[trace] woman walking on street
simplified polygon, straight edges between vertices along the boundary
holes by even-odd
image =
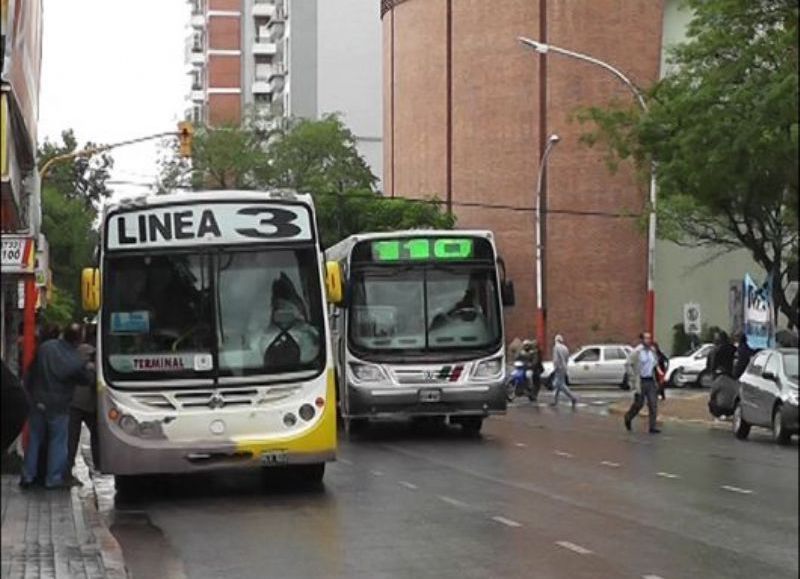
[[[577,398],[571,391],[567,385],[567,368],[569,356],[569,351],[562,337],[559,333],[555,338],[555,342],[553,352],[553,378],[554,400],[550,405],[557,406],[560,393],[564,393],[571,401],[572,408],[574,409],[577,402]]]

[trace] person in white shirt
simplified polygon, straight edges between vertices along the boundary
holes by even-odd
[[[657,427],[658,397],[658,388],[655,375],[658,359],[653,344],[652,335],[646,332],[640,335],[640,343],[634,350],[629,357],[626,364],[626,370],[628,377],[628,382],[634,391],[634,401],[624,417],[624,423],[627,430],[631,431],[632,420],[636,417],[643,407],[646,399],[649,413],[649,433],[654,434],[661,432]]]

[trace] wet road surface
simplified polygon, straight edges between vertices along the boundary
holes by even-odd
[[[105,509],[134,578],[315,578],[528,577],[547,578],[790,578],[798,575],[798,441],[787,447],[774,446],[767,431],[754,430],[749,441],[736,441],[729,431],[668,422],[661,435],[646,434],[644,421],[636,420],[633,433],[625,432],[618,417],[602,416],[602,395],[588,396],[578,410],[520,403],[505,416],[487,420],[481,438],[466,438],[456,426],[422,430],[408,423],[375,424],[362,436],[341,440],[338,462],[329,465],[322,488],[302,488],[275,483],[256,472],[233,472],[165,478],[133,500],[113,504],[107,487]]]

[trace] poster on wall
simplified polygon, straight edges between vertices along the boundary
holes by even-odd
[[[761,287],[755,283],[749,274],[745,274],[743,291],[744,305],[744,333],[746,334],[749,346],[754,349],[760,349],[772,347],[774,343],[775,328],[771,293],[768,283]]]

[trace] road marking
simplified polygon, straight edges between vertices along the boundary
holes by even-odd
[[[645,575],[641,578],[644,579],[663,579],[663,578],[657,575],[653,575],[652,574],[648,575]]]
[[[399,481],[399,484],[409,489],[413,490],[417,490],[418,486],[412,483],[405,481]]]
[[[558,456],[566,458],[572,458],[573,456],[572,454],[567,452],[557,450],[553,452]]]
[[[500,516],[496,516],[492,517],[492,521],[493,520],[507,526],[512,527],[521,527],[522,524],[507,518]]]
[[[581,555],[586,555],[591,554],[593,552],[581,546],[568,541],[559,541],[555,544],[572,551]]]
[[[444,502],[457,507],[465,508],[469,506],[468,504],[456,499],[446,496],[441,495],[437,497]]]
[[[680,475],[675,474],[666,472],[659,472],[655,474],[660,477],[671,479],[679,479]]]
[[[384,475],[383,471],[373,470],[369,472],[374,476],[379,477]]]
[[[524,443],[516,442],[515,445],[517,447],[524,448],[528,446]]]
[[[346,465],[351,466],[354,464],[353,462],[347,459],[342,458],[338,458],[337,461],[341,463]]]
[[[601,461],[600,464],[606,466],[614,468],[618,468],[622,465],[619,463],[608,461]]]
[[[728,485],[722,485],[721,488],[728,491],[737,493],[742,494],[752,494],[754,491],[751,490]]]

